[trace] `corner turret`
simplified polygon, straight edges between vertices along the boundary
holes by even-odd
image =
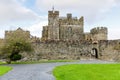
[[[107,37],[108,31],[106,27],[97,27],[92,29],[91,29],[90,33],[91,33],[93,40],[107,40],[109,38]]]

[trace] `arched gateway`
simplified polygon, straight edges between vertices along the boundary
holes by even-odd
[[[97,48],[92,48],[93,53],[96,59],[97,57],[98,59],[98,52]]]

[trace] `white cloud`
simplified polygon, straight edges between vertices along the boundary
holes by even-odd
[[[4,38],[4,31],[0,29],[0,38]]]
[[[17,0],[23,3],[27,1],[28,0]]]
[[[35,24],[35,22],[37,22],[41,20],[44,20],[43,17],[39,16],[33,11],[29,9],[22,5],[23,4],[18,1],[19,0],[0,0],[0,37],[3,38],[4,36],[4,31],[7,30],[15,30],[16,28],[21,27],[24,29],[25,26],[29,26]],[[24,2],[27,0],[21,0],[21,2],[23,1]]]
[[[55,8],[56,9],[61,11],[60,13],[64,14],[69,11],[78,16],[84,16],[86,20],[88,23],[92,23],[93,22],[101,19],[104,18],[106,12],[110,10],[113,6],[117,4],[117,0],[37,0],[36,3],[37,7],[42,11],[43,11],[47,10],[46,11],[51,9],[54,4]]]
[[[116,39],[120,39],[120,30],[115,28],[112,28],[108,29],[108,39],[111,40],[112,38],[112,40]]]
[[[31,25],[33,26],[25,27],[27,28],[25,29],[30,31],[32,36],[42,37],[40,36],[42,36],[42,32],[43,26],[45,26],[49,23],[47,21],[43,21],[38,23]]]
[[[40,18],[39,17],[39,16],[31,10],[22,6],[19,2],[16,1],[18,0],[0,0],[0,26],[2,24],[6,24],[13,23],[14,21],[14,23],[18,21],[18,22],[22,22],[23,20],[23,22],[26,21],[34,21]]]

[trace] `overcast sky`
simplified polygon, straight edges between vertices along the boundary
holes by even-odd
[[[54,6],[55,10],[59,10],[60,12],[60,16],[66,16],[67,13],[73,13],[71,14],[75,17],[81,18],[79,17],[84,16],[85,21],[84,26],[85,32],[89,32],[90,30],[91,29],[95,27],[101,27],[99,26],[107,27],[109,32],[108,33],[108,39],[120,39],[120,0],[0,0],[0,38],[4,38],[4,31],[7,30],[14,30],[18,28],[19,27],[23,28],[25,30],[29,30],[33,36],[36,36],[41,37],[42,27],[43,26],[47,25],[47,20],[48,10],[52,10],[52,6]]]

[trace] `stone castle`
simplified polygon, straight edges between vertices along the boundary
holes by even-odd
[[[106,27],[98,27],[91,30],[90,33],[85,33],[84,30],[84,17],[79,18],[79,19],[76,17],[72,17],[72,14],[70,13],[68,13],[66,17],[59,17],[59,11],[57,11],[51,10],[53,11],[48,11],[48,26],[44,26],[43,29],[42,38],[43,42],[45,40],[66,40],[64,41],[69,40],[107,40],[107,32],[108,32]]]
[[[1,42],[4,42],[4,40],[13,35],[11,34],[16,31],[16,32],[21,33],[18,35],[26,35],[26,38],[29,38],[34,47],[34,52],[30,53],[32,54],[25,53],[21,53],[22,57],[23,55],[23,60],[33,60],[48,59],[46,60],[53,59],[79,59],[77,60],[84,59],[92,59],[94,58],[106,60],[114,60],[116,61],[120,59],[120,54],[119,56],[120,51],[119,48],[116,49],[117,46],[120,46],[120,40],[107,40],[108,32],[107,28],[105,27],[97,27],[90,30],[90,32],[84,32],[84,17],[79,18],[79,19],[76,17],[72,17],[72,14],[68,13],[66,17],[59,17],[59,11],[57,11],[51,10],[53,11],[48,11],[48,24],[47,26],[43,26],[42,37],[42,38],[31,36],[29,31],[24,31],[23,29],[19,28],[17,30],[13,31],[5,31],[5,39],[1,39]]]

